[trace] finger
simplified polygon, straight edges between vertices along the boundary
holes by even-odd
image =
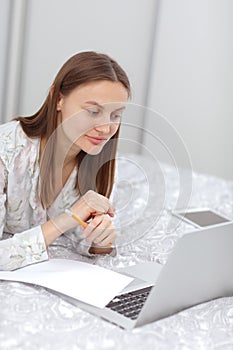
[[[107,212],[107,213],[110,217],[114,217],[115,213],[115,208],[111,206],[110,207]]]
[[[83,232],[83,237],[87,239],[87,237],[88,239],[91,235],[97,228],[103,220],[104,215],[98,215],[94,217],[89,223]]]
[[[91,233],[87,238],[88,242],[95,242],[99,240],[98,237],[102,237],[101,240],[102,240],[109,234],[110,230],[112,227],[111,222],[108,218],[104,217],[103,217],[101,222],[99,224]]]
[[[109,225],[105,227],[105,228],[101,225],[102,226],[101,229],[103,228],[102,232],[97,235],[93,240],[94,243],[98,244],[105,240],[105,239],[111,235],[115,232],[115,230],[111,224],[111,222]]]
[[[93,210],[91,211],[95,211],[99,213],[106,213],[108,210],[110,206],[110,204],[108,198],[104,197],[104,196],[97,193],[91,190],[87,192],[82,197],[87,206]]]
[[[111,217],[114,217],[115,213],[115,208],[111,206],[109,208],[105,210],[103,208],[100,212],[100,210],[96,210],[92,212],[93,217],[94,216],[98,215],[107,214]]]
[[[114,229],[113,232],[105,238],[105,239],[98,243],[98,245],[102,246],[106,246],[106,247],[110,245],[108,244],[114,243],[117,237],[116,231]]]

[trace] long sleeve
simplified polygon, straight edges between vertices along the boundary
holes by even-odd
[[[5,209],[6,197],[6,186],[7,172],[5,167],[0,157],[0,239],[2,239],[3,232],[3,228],[5,223],[6,207]],[[1,256],[0,254],[0,258],[1,260]]]
[[[0,270],[12,270],[34,263],[46,260],[48,259],[48,257],[41,227],[42,226],[37,226],[30,229],[16,234],[11,238],[0,241]],[[7,194],[6,196],[7,180],[7,171],[0,157],[0,239],[2,239],[6,216],[6,202]]]
[[[49,208],[45,209],[41,204],[37,189],[40,172],[39,158],[40,150],[40,138],[29,138],[24,132],[19,122],[13,121],[0,126],[0,270],[13,270],[30,264],[47,260],[48,256],[41,226],[44,223],[48,220],[55,217],[71,206],[73,202],[77,201],[78,195],[75,186],[77,174],[77,168],[74,169],[62,190]],[[64,236],[72,240],[72,244],[79,254],[90,256],[89,245],[82,237],[82,235],[77,228],[73,233],[66,232]],[[14,235],[10,238],[3,240],[3,233],[8,233]]]

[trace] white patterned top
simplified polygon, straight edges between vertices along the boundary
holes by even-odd
[[[48,259],[48,256],[41,226],[45,222],[49,219],[63,212],[65,208],[70,207],[78,198],[77,193],[74,187],[77,172],[76,168],[71,174],[63,189],[57,197],[52,205],[47,210],[43,209],[37,194],[37,184],[40,170],[38,161],[39,157],[40,143],[40,138],[29,138],[24,132],[19,121],[12,121],[0,126],[0,240],[0,270],[13,270],[30,264]],[[72,231],[75,236],[76,245],[80,253],[88,254],[89,247],[86,242],[82,244],[83,240],[80,238],[80,227]],[[14,234],[11,238],[3,239],[3,232]]]

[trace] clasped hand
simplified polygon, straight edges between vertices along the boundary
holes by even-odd
[[[97,244],[101,246],[106,246],[115,241],[117,236],[110,217],[114,217],[114,208],[112,207],[108,198],[89,189],[71,208],[72,212],[78,215],[81,219],[85,221],[92,218],[85,229],[83,231],[83,236],[87,242]]]

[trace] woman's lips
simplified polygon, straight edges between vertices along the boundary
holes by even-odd
[[[94,137],[87,135],[86,135],[87,139],[91,142],[96,145],[103,143],[108,139],[105,138],[98,137]]]

